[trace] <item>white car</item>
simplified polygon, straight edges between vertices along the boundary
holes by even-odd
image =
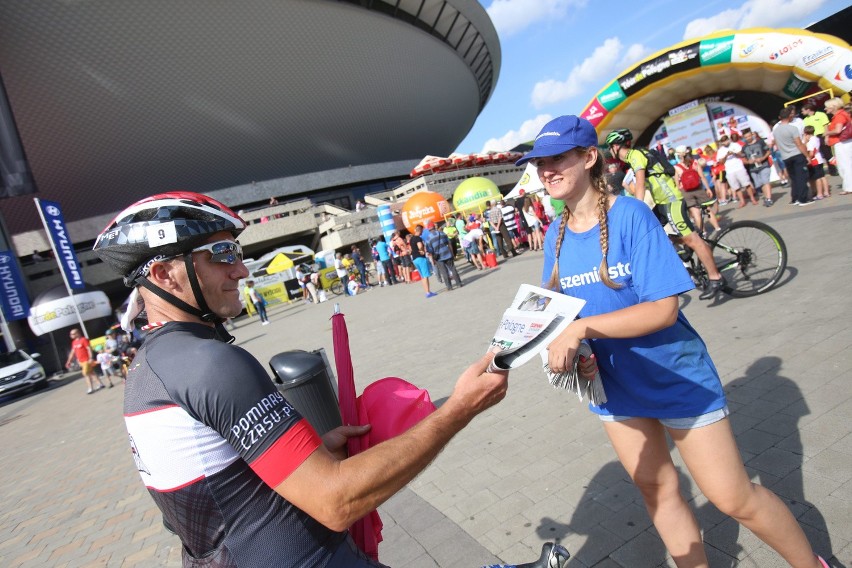
[[[47,376],[42,366],[35,359],[39,354],[30,355],[20,349],[9,353],[0,353],[0,396],[21,390],[32,388],[36,390],[47,386]]]

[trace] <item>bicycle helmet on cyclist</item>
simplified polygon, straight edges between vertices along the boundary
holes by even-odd
[[[605,140],[605,144],[608,146],[612,146],[614,144],[624,144],[633,140],[633,136],[630,130],[625,128],[623,128],[614,130],[608,134]]]
[[[123,277],[125,285],[129,287],[143,286],[173,305],[206,321],[219,322],[221,318],[212,313],[203,298],[191,258],[192,250],[206,242],[212,235],[224,231],[230,232],[235,238],[245,229],[246,223],[231,209],[212,198],[193,192],[175,191],[155,195],[138,201],[121,212],[112,220],[97,238],[93,249],[97,256]],[[191,306],[151,283],[146,276],[152,262],[174,258],[182,255],[198,307]]]

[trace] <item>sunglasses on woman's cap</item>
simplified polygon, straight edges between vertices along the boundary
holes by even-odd
[[[196,252],[207,251],[211,253],[210,261],[217,263],[235,264],[239,260],[243,260],[243,253],[241,245],[238,242],[225,240],[207,244],[194,248],[191,252]]]

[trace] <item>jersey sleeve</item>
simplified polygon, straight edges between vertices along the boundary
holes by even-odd
[[[270,487],[276,487],[321,445],[321,438],[311,426],[277,389],[260,363],[246,351],[238,347],[211,340],[191,342],[187,346],[191,352],[183,352],[181,358],[185,367],[185,380],[174,387],[174,400],[185,408],[188,413],[220,435]]]
[[[648,160],[642,151],[634,149],[629,152],[628,156],[628,162],[631,168],[636,172],[640,170],[646,170],[648,165]]]

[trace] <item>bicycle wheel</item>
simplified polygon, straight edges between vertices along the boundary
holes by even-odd
[[[369,268],[366,270],[366,274],[365,278],[368,286],[373,287],[378,286],[378,277],[376,272],[374,268]]]
[[[330,284],[330,289],[335,295],[339,295],[343,294],[343,286],[340,280],[339,279],[334,281]]]
[[[763,293],[773,288],[781,278],[787,264],[787,248],[779,233],[766,224],[755,221],[741,221],[733,223],[721,232],[715,240],[709,241],[717,267],[726,279],[725,292],[735,297],[748,297]]]

